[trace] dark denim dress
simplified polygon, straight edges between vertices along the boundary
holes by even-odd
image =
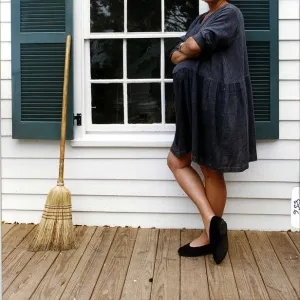
[[[176,129],[174,141],[171,147],[171,152],[179,158],[191,152],[193,162],[221,172],[241,172],[249,168],[249,162],[257,160],[255,126],[252,91],[249,70],[243,16],[239,9],[232,4],[228,4],[218,10],[201,23],[206,14],[201,15],[195,19],[184,37],[180,38],[181,42],[192,36],[201,48],[200,58],[192,60],[187,60],[175,66],[173,73],[173,81],[176,112]],[[173,51],[177,49],[177,45]]]

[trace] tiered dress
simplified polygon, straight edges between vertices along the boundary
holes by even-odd
[[[170,151],[179,158],[191,152],[192,161],[221,172],[241,172],[249,168],[249,162],[257,160],[254,110],[251,83],[249,72],[247,51],[243,16],[239,9],[231,4],[227,4],[209,16],[202,22],[206,14],[202,14],[194,20],[185,36],[181,38],[180,43],[190,37],[193,37],[202,50],[199,58],[184,61],[175,66],[173,73],[174,96],[176,111],[176,130],[174,140]],[[173,51],[179,47],[177,45]]]

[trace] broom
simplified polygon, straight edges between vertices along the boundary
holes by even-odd
[[[69,73],[70,59],[71,37],[69,34],[66,40],[66,50],[64,72],[63,99],[62,108],[61,136],[60,145],[59,178],[58,176],[57,186],[52,189],[48,194],[43,214],[35,236],[29,246],[29,250],[36,251],[57,250],[59,251],[72,249],[76,248],[76,244],[73,224],[72,223],[71,198],[71,193],[64,185],[64,160],[65,150],[66,128],[66,118],[68,94]]]

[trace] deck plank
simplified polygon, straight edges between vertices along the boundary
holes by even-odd
[[[34,227],[34,225],[30,224],[29,225],[21,224],[17,224],[6,234],[2,240],[2,261],[4,261],[15,249],[22,241],[27,235]]]
[[[291,300],[300,298],[300,232],[290,232],[229,231],[229,253],[221,265],[215,265],[211,255],[198,258],[178,257],[177,249],[199,235],[201,230],[147,229],[111,227],[97,227],[76,226],[76,234],[79,239],[79,249],[62,252],[47,251],[35,252],[28,251],[28,246],[37,228],[32,224],[2,224],[11,226],[2,226],[4,256],[3,267],[3,299],[18,300],[26,299],[37,300],[91,300],[112,300],[116,299],[129,300],[157,299],[164,300],[175,299],[191,300],[195,299],[212,300],[285,299]]]
[[[298,299],[298,298],[278,259],[270,242],[265,232],[249,231],[246,234],[252,249],[255,258],[269,295],[270,299],[279,300],[283,299],[290,300]]]
[[[98,227],[81,259],[68,284],[60,300],[72,300],[76,299],[85,300],[89,300],[91,296],[102,268],[117,229],[116,227]]]
[[[36,288],[49,269],[50,267],[57,257],[59,253],[58,251],[41,251],[35,253],[32,258],[12,283],[6,291],[3,296],[3,300],[12,300],[29,299]]]
[[[292,241],[289,236],[286,232],[269,232],[267,234],[271,242],[279,260],[297,294],[300,299],[300,278],[299,280],[300,272],[300,254]]]
[[[2,223],[2,239],[15,225],[16,224],[12,224]]]
[[[45,276],[42,280],[37,288],[34,292],[30,299],[33,300],[56,300],[60,298],[75,269],[95,231],[97,227],[89,227],[84,226],[78,228],[80,229],[76,233],[78,241],[78,248],[73,250],[64,251],[60,252],[57,258],[50,268]]]
[[[159,229],[139,229],[135,245],[132,256],[121,297],[122,300],[133,300],[150,299],[155,261]]]
[[[47,273],[53,263],[56,259],[60,253],[59,251],[39,251],[34,254],[32,258],[18,276],[9,287],[3,296],[3,299],[17,300],[24,299],[29,299],[36,289],[41,281]],[[75,229],[76,235],[83,230],[79,227]],[[80,238],[79,241],[80,244]]]
[[[206,262],[208,281],[210,296],[212,300],[236,300],[240,299],[239,296],[234,276],[230,259],[229,254],[227,254],[221,264],[217,265],[214,261],[212,255],[205,256]]]
[[[208,300],[210,299],[207,278],[206,265],[205,261],[205,257],[200,257],[191,258],[187,257],[181,257],[181,299],[195,299]],[[201,234],[203,230],[181,230],[181,245],[184,245],[190,242]]]
[[[265,287],[255,260],[246,236],[244,231],[229,231],[229,253],[232,266],[234,273],[239,294],[241,300],[255,300],[259,299],[264,300],[269,299],[267,291]]]
[[[138,229],[134,228],[124,227],[126,228],[118,228],[118,229],[111,247],[103,267],[91,298],[91,300],[116,300],[120,298],[129,264],[136,238]]]
[[[300,232],[288,232],[288,234],[291,239],[297,248],[300,253]]]
[[[18,275],[28,263],[35,253],[35,252],[28,251],[28,247],[33,238],[37,228],[36,226],[25,238],[17,247],[7,258],[2,265],[2,275],[3,279],[2,286],[2,294],[7,290],[11,283],[15,280]]]
[[[174,229],[161,229],[159,234],[159,238],[156,258],[154,274],[152,290],[151,295],[151,300],[170,300],[168,299],[176,300],[180,299],[180,258],[177,252],[180,245],[180,230]]]

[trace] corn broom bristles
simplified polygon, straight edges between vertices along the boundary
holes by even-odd
[[[43,251],[52,250],[57,251],[68,250],[76,248],[76,243],[73,224],[72,223],[71,200],[71,193],[64,185],[58,185],[49,192],[46,202],[42,218],[37,230],[36,235],[29,247],[29,251]]]

